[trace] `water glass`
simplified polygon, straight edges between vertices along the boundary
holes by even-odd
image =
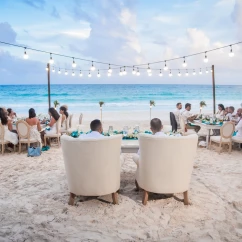
[[[137,133],[135,132],[139,133],[140,129],[139,131],[139,126],[137,124],[134,128],[134,132]]]
[[[113,135],[113,126],[109,126],[108,132],[110,136]]]
[[[123,136],[126,137],[128,133],[128,126],[124,126],[123,129]]]

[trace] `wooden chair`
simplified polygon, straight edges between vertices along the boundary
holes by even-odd
[[[181,114],[179,117],[181,131],[183,136],[192,135],[192,134],[196,134],[196,132],[192,129],[187,129],[187,130],[186,132],[186,127],[184,119]]]
[[[229,146],[229,153],[231,153],[232,147],[232,136],[234,132],[235,128],[235,127],[234,123],[231,122],[227,122],[221,127],[220,132],[221,136],[212,136],[210,139],[210,143],[209,148],[211,148],[211,146],[212,142],[219,143],[219,154],[221,153],[221,149],[223,144],[228,144]]]
[[[49,138],[47,139],[53,138],[57,138],[58,147],[60,147],[60,143],[61,131],[61,118],[60,116],[56,123],[56,133],[49,133],[48,135],[48,133],[44,135],[44,141],[46,147],[46,139]]]
[[[79,117],[79,125],[81,125],[82,124],[83,114],[82,112]]]
[[[68,116],[65,121],[64,124],[64,128],[63,126],[60,130],[61,134],[66,133],[68,133],[70,120],[70,116]]]
[[[21,153],[21,144],[27,144],[27,147],[30,147],[30,143],[39,143],[39,145],[41,145],[37,139],[30,139],[30,131],[31,127],[30,126],[26,121],[22,120],[18,121],[17,121],[16,125],[17,131],[19,138],[19,153]]]
[[[69,118],[70,116],[69,123],[69,127],[70,129],[73,128],[73,114],[70,114]]]
[[[4,141],[4,137],[5,133],[4,127],[0,122],[0,143],[2,151],[2,156],[4,153],[5,149],[5,145],[11,143],[8,141]],[[15,151],[15,144],[14,146],[14,153]]]

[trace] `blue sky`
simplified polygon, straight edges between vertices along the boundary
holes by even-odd
[[[62,0],[58,1],[50,0],[0,0],[0,40],[42,50],[93,60],[123,65],[134,65],[168,59],[207,50],[237,42],[242,40],[242,0],[172,0],[168,1],[162,0]],[[185,77],[182,65],[182,60],[167,63],[170,69],[181,68],[182,77],[178,77],[174,70],[172,79],[165,71],[163,77],[158,77],[159,71],[153,71],[152,77],[148,77],[146,70],[142,70],[139,77],[131,75],[131,69],[127,69],[128,75],[120,77],[117,71],[113,71],[112,77],[107,77],[106,71],[101,71],[101,78],[96,77],[96,72],[92,72],[92,77],[88,79],[86,71],[81,79],[78,75],[79,70],[90,69],[91,62],[77,61],[76,76],[72,77],[70,71],[68,76],[51,73],[51,83],[148,83],[211,84],[211,74]],[[46,83],[46,73],[45,68],[50,55],[28,50],[29,60],[22,59],[24,50],[20,48],[11,47],[0,44],[0,84],[33,84]],[[229,48],[208,54],[209,61],[206,65],[203,61],[204,55],[187,58],[188,68],[199,70],[214,64],[216,69],[216,83],[221,84],[241,84],[242,68],[242,44],[232,48],[235,54],[233,58],[228,58]],[[72,60],[67,58],[53,56],[55,67],[72,69],[71,64]],[[163,68],[164,63],[150,66],[157,69]],[[107,65],[96,64],[96,69],[107,68]]]

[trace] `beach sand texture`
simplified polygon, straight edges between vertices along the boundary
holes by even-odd
[[[172,197],[167,198],[162,195],[151,194],[147,206],[142,205],[142,192],[136,192],[134,181],[136,166],[132,160],[132,154],[125,154],[125,161],[121,173],[121,185],[119,197],[119,205],[111,205],[111,195],[102,196],[98,200],[94,198],[78,197],[75,207],[67,204],[69,196],[61,148],[53,147],[48,151],[42,153],[41,157],[28,158],[26,153],[18,154],[7,153],[0,157],[0,242],[5,241],[200,241],[242,241],[242,180],[241,151],[233,150],[232,154],[228,154],[225,150],[220,156],[215,149],[210,150],[199,148],[197,154],[194,165],[189,193],[189,197],[192,205],[186,207],[180,199],[184,198],[182,194],[175,194],[176,198]],[[147,129],[148,122],[142,126]]]

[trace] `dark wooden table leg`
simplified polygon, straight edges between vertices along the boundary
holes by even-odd
[[[184,199],[184,205],[189,205],[188,192],[189,191],[185,191],[184,193],[183,191]]]
[[[119,204],[118,201],[118,193],[116,192],[114,193],[112,193],[113,204]]]
[[[146,205],[148,200],[148,196],[149,196],[148,192],[144,190],[142,203],[144,204],[142,205]]]
[[[72,193],[70,193],[69,201],[68,204],[73,206],[74,204],[75,199],[76,195]]]

